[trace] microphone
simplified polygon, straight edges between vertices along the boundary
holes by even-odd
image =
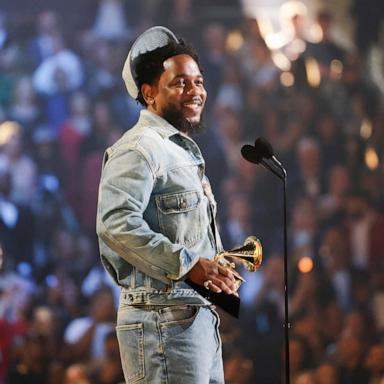
[[[260,137],[256,139],[254,147],[256,151],[260,152],[262,154],[263,158],[270,158],[275,154],[271,145],[265,138],[261,137]]]
[[[274,156],[274,151],[271,144],[264,138],[263,137],[259,137],[255,142],[255,146],[254,147],[257,152],[260,152],[260,154],[263,158],[270,159],[281,169],[282,165],[280,161]]]
[[[263,137],[259,137],[255,142],[255,146],[249,145],[244,145],[241,149],[241,153],[244,159],[252,163],[257,164],[261,164],[281,179],[283,179],[285,175],[285,171],[280,161],[274,156],[274,152],[271,144]],[[277,172],[266,160],[270,160],[282,171],[284,176]]]
[[[288,257],[287,234],[287,197],[286,193],[287,183],[287,172],[279,160],[274,156],[274,152],[271,144],[264,137],[260,137],[256,139],[254,146],[250,145],[244,145],[241,149],[241,153],[244,159],[252,163],[261,164],[279,178],[283,183],[283,212],[284,234],[284,328],[285,350],[285,383],[290,384],[290,371],[289,334],[290,325],[289,321],[288,300]]]
[[[255,164],[259,164],[262,160],[263,156],[261,151],[257,151],[254,146],[250,145],[246,144],[248,145],[244,145],[241,149],[241,153],[244,159],[250,162]]]

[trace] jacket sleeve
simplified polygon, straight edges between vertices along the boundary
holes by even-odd
[[[171,280],[179,280],[193,267],[198,260],[197,255],[180,244],[174,244],[163,234],[153,231],[142,216],[148,204],[155,182],[155,176],[153,167],[143,153],[135,149],[119,148],[105,161],[100,182],[97,218],[97,234],[105,244],[129,263],[150,276],[167,283]]]

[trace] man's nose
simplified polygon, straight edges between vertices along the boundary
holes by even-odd
[[[187,92],[188,95],[200,95],[205,92],[205,91],[204,87],[191,83],[192,84],[188,87]]]

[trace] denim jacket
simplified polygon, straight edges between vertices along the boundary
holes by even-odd
[[[105,152],[99,191],[99,197],[97,217],[97,230],[102,263],[117,284],[123,287],[124,299],[133,304],[144,305],[163,305],[186,303],[201,305],[210,304],[183,281],[187,272],[193,267],[200,257],[212,259],[216,253],[222,249],[220,238],[215,224],[216,204],[207,179],[204,173],[205,164],[198,146],[192,139],[181,133],[161,117],[147,110],[143,110],[136,125],[125,133],[118,141]]]

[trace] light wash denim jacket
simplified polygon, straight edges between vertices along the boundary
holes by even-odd
[[[97,230],[102,263],[114,280],[123,288],[124,298],[132,304],[144,305],[168,305],[184,303],[205,305],[210,303],[186,284],[183,279],[188,271],[193,267],[200,257],[211,259],[223,247],[213,218],[214,237],[211,225],[212,216],[216,215],[216,204],[210,188],[208,180],[204,174],[205,164],[198,146],[192,139],[181,133],[161,117],[147,110],[143,110],[136,125],[125,133],[115,144],[106,150],[100,184],[97,218]]]

